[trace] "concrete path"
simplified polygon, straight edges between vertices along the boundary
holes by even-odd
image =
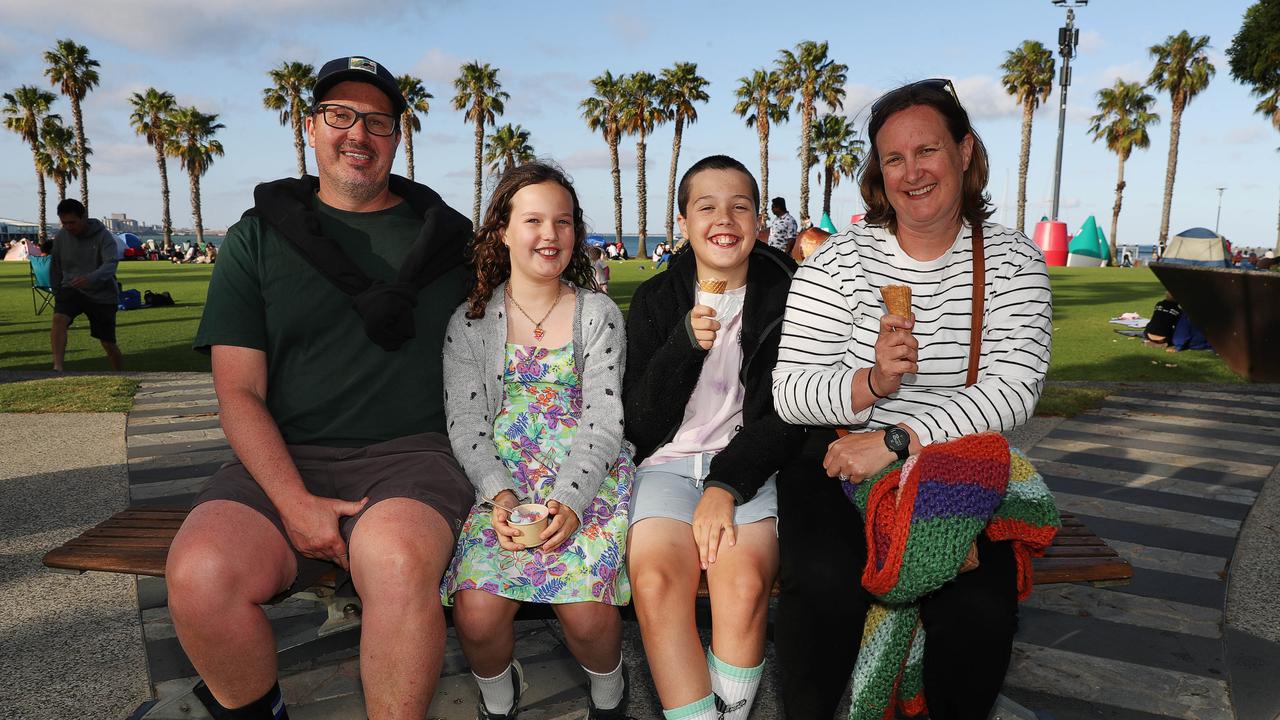
[[[1280,568],[1280,387],[1117,387],[1103,407],[1069,421],[1038,420],[1010,435],[1013,443],[1028,450],[1064,509],[1077,515],[1135,564],[1135,581],[1117,589],[1063,584],[1039,588],[1025,605],[1005,693],[1046,718],[1228,718],[1272,720],[1280,713],[1280,612]],[[143,384],[125,430],[115,416],[116,437],[127,431],[129,488],[133,504],[183,504],[229,453],[216,421],[216,402],[207,376],[159,376]],[[354,631],[307,642],[324,616],[313,603],[293,600],[270,609],[278,637],[283,638],[282,679],[292,718],[362,718]],[[525,720],[582,717],[586,684],[553,622],[520,623],[517,650],[532,685],[521,703]],[[137,585],[146,642],[117,637],[136,670],[146,664],[161,700],[180,696],[192,680],[191,668],[172,635],[161,581],[144,577]],[[431,718],[474,718],[474,685],[452,638]],[[624,655],[636,688],[630,712],[636,718],[659,718],[635,624],[627,623]],[[752,718],[782,717],[768,675]],[[25,473],[24,497],[48,496],[52,478]],[[99,581],[101,574],[52,578],[75,585]],[[12,446],[18,427],[0,425],[0,438]],[[64,538],[94,521],[87,517],[65,527]],[[97,502],[97,518],[124,502]],[[34,611],[27,623],[42,628],[50,622]],[[0,493],[13,470],[0,464]],[[82,609],[56,612],[59,617],[84,615]],[[0,707],[9,707],[8,697],[0,691]],[[66,716],[55,712],[18,717]]]

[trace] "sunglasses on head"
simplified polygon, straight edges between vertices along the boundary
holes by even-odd
[[[905,85],[880,97],[871,105],[871,115],[875,117],[888,101],[902,92],[918,88],[925,88],[948,92],[958,106],[960,105],[955,87],[951,80],[947,78],[932,78],[918,81]]]

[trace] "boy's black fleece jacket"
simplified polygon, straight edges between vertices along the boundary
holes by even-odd
[[[694,342],[688,317],[695,300],[696,259],[687,248],[673,257],[667,270],[645,281],[634,293],[627,319],[627,361],[623,389],[626,437],[635,444],[637,464],[672,439],[680,424],[708,353]],[[741,337],[743,364],[739,375],[745,390],[742,426],[725,449],[715,456],[704,484],[728,490],[738,505],[748,502],[769,477],[786,464],[802,444],[805,428],[785,423],[774,410],[771,388],[787,295],[796,266],[790,257],[759,242],[750,253]]]

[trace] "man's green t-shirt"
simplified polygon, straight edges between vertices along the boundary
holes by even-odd
[[[449,317],[465,296],[465,274],[462,266],[451,269],[419,292],[414,313],[416,335],[395,351],[385,351],[368,338],[350,297],[335,287],[302,258],[299,253],[260,218],[246,216],[230,228],[219,253],[194,347],[206,351],[215,344],[260,349],[267,354],[268,379],[267,406],[287,443],[358,447],[418,433],[446,431],[443,403],[442,344]],[[335,240],[369,278],[394,282],[403,259],[421,232],[422,222],[406,202],[376,213],[352,213],[331,208],[315,200],[323,234]]]

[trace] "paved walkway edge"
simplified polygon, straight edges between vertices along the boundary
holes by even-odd
[[[1280,717],[1280,684],[1275,683],[1280,674],[1280,571],[1280,467],[1268,478],[1242,527],[1231,563],[1228,584],[1223,642],[1233,706],[1238,720],[1274,720]]]

